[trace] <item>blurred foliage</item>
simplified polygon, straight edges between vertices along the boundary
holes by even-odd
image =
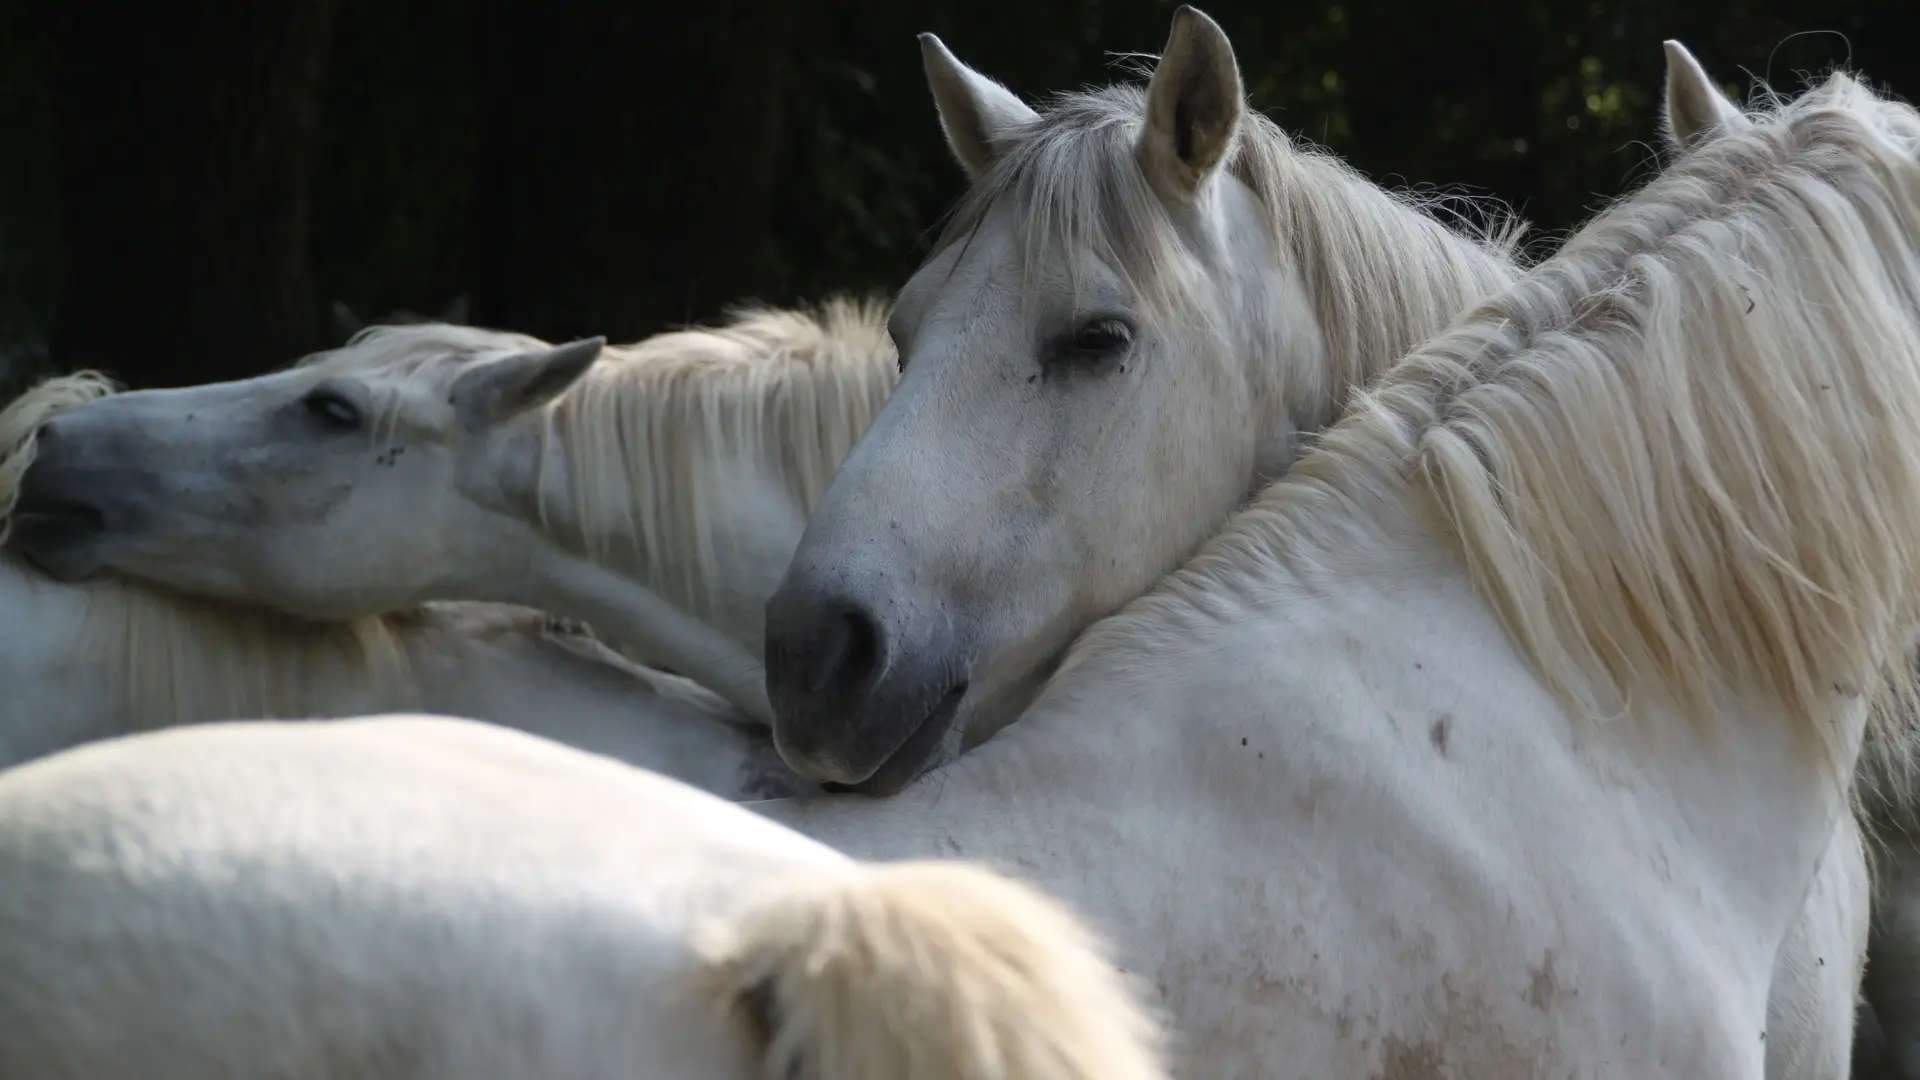
[[[485,96],[476,90],[483,78],[481,28],[462,0],[405,0],[389,3],[355,3],[348,0],[334,32],[315,179],[312,218],[314,256],[321,302],[343,301],[363,319],[401,308],[438,312],[459,293],[471,290],[484,172]]]
[[[54,114],[51,83],[52,54],[42,24],[21,0],[0,0],[0,136],[5,142],[0,147],[0,401],[48,364],[41,341],[49,324],[60,274],[59,184],[57,171],[49,166],[54,159]]]
[[[1520,209],[1546,243],[1645,175],[1654,160],[1664,37],[1679,37],[1738,94],[1759,74],[1785,87],[1846,61],[1898,91],[1920,95],[1920,65],[1892,44],[1920,40],[1920,5],[1910,0],[1701,0],[1686,6],[1648,0],[1314,0],[1300,4],[1215,0],[1204,5],[1232,37],[1253,103],[1295,133],[1326,145],[1378,180],[1496,195]],[[890,290],[911,271],[963,181],[947,154],[923,79],[915,32],[933,30],[964,60],[1027,98],[1115,78],[1116,53],[1156,53],[1164,41],[1173,0],[841,0],[792,0],[768,227],[725,257],[737,261],[758,299],[791,304],[843,289]],[[505,161],[536,169],[556,148],[515,128],[520,144],[501,146],[498,104],[555,72],[513,60],[515,41],[488,41],[488,22],[468,0],[345,0],[334,28],[311,210],[317,314],[339,299],[363,316],[399,308],[438,310],[460,292],[485,295]],[[23,16],[28,0],[0,1],[0,343],[44,337],[58,302],[60,191],[50,160],[55,120],[45,19]],[[575,147],[556,168],[577,170],[601,153],[606,175],[582,176],[576,189],[590,220],[625,221],[607,208],[643,169],[670,167],[680,185],[712,147],[694,145]],[[655,30],[627,4],[606,0],[487,0],[514,9],[513,19],[620,28],[621,50]],[[587,246],[594,253],[625,246],[670,288],[680,253],[650,248],[643,231]],[[564,108],[621,116],[621,70],[616,66]],[[579,63],[646,67],[659,59],[578,41]],[[710,89],[686,85],[669,106],[700,110]],[[613,119],[597,127],[572,120],[565,132],[626,131]],[[581,312],[604,313],[606,301],[581,298]],[[667,29],[652,49],[676,49]]]

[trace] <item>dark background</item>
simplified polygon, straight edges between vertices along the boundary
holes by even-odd
[[[138,386],[252,375],[334,342],[327,311],[337,299],[367,319],[401,308],[434,314],[465,293],[473,321],[559,339],[601,332],[622,341],[718,314],[744,298],[794,304],[838,290],[889,290],[907,276],[962,180],[940,137],[913,34],[932,29],[964,60],[1026,97],[1111,80],[1111,52],[1158,52],[1175,4],[1158,0],[702,0],[667,5],[611,0],[0,0],[0,382],[46,368],[101,367]],[[1750,74],[1796,88],[1801,75],[1847,62],[1909,97],[1920,95],[1920,1],[1906,0],[1214,0],[1203,6],[1230,34],[1255,105],[1381,180],[1494,193],[1521,208],[1545,244],[1646,173],[1651,161],[1666,36],[1680,37],[1729,88],[1744,93]]]

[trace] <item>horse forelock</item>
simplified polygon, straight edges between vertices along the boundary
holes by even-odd
[[[297,361],[293,367],[340,375],[381,375],[403,379],[420,378],[481,359],[509,353],[549,347],[548,343],[530,335],[457,324],[425,322],[405,324],[369,326],[355,333],[345,346],[311,354]]]
[[[477,363],[527,351],[549,348],[549,343],[528,335],[449,323],[425,322],[419,323],[368,326],[354,335],[346,345],[302,358],[292,367],[319,377],[342,377],[362,380],[376,397],[376,430],[383,426],[391,430],[410,410],[409,402],[423,391],[432,391],[431,400],[442,400],[441,391],[469,367]]]
[[[1515,644],[1578,713],[1602,716],[1641,693],[1671,699],[1705,724],[1715,703],[1757,692],[1781,703],[1815,744],[1832,754],[1835,697],[1885,691],[1911,701],[1914,675],[1904,656],[1920,605],[1920,225],[1920,115],[1846,80],[1771,106],[1751,128],[1719,135],[1604,212],[1547,262],[1418,350],[1361,396],[1351,415],[1132,618],[1154,618],[1155,605],[1189,605],[1225,578],[1238,582],[1276,558],[1311,572],[1348,548],[1369,507],[1413,498],[1449,536]],[[1869,731],[1896,746],[1887,708],[1873,708]]]

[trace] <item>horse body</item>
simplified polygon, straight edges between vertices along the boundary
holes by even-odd
[[[1071,915],[1030,890],[965,866],[868,867],[676,782],[526,736],[465,721],[399,716],[321,724],[218,724],[100,743],[12,770],[0,778],[0,1072],[59,1080],[184,1080],[189,1077],[354,1075],[372,1078],[727,1078],[1009,1080],[1156,1080],[1157,1030]]]
[[[1122,962],[1158,987],[1177,1032],[1179,1076],[1381,1076],[1403,1069],[1481,1076],[1758,1076],[1763,1068],[1771,964],[1829,832],[1794,819],[1783,783],[1793,758],[1790,740],[1742,744],[1730,760],[1684,734],[1625,746],[1572,717],[1535,682],[1461,572],[1404,550],[1389,558],[1347,561],[1334,582],[1262,575],[1258,598],[1237,602],[1225,587],[1178,621],[1103,635],[1015,727],[880,805],[838,797],[754,804],[755,810],[864,859],[934,852],[995,860],[1072,902],[1127,945]],[[1736,835],[1697,828],[1736,807],[1746,814]],[[1831,792],[1818,808],[1832,822],[1842,811]]]

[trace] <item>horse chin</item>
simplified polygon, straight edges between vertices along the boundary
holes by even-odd
[[[897,794],[923,774],[946,763],[944,753],[968,687],[963,681],[950,689],[930,711],[906,741],[867,778],[852,784],[824,783],[823,790],[836,793],[857,793],[875,797],[887,797]]]

